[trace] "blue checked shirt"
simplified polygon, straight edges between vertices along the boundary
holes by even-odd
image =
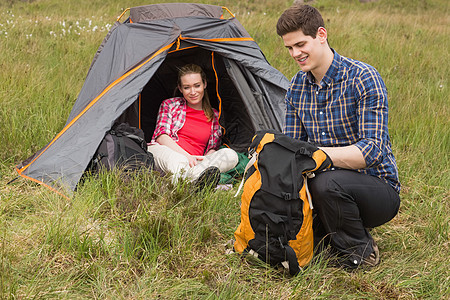
[[[396,191],[400,191],[396,161],[392,152],[388,129],[388,104],[386,87],[379,73],[371,66],[364,63],[341,56],[334,50],[334,59],[330,67],[319,85],[316,84],[311,73],[298,72],[293,78],[286,95],[286,118],[284,133],[294,138],[310,142],[318,146],[341,146],[354,145],[360,149],[366,162],[367,167],[356,171],[378,177],[390,184]]]

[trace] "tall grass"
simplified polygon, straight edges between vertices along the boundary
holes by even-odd
[[[233,192],[206,190],[196,195],[187,184],[173,186],[170,181],[155,174],[138,174],[126,180],[119,174],[102,174],[85,182],[69,201],[46,189],[21,179],[7,185],[15,176],[13,167],[49,142],[63,126],[82,85],[94,53],[111,25],[126,7],[155,3],[151,1],[28,0],[9,0],[0,2],[0,137],[0,298],[127,299],[178,298],[233,299],[449,299],[449,185],[449,81],[450,59],[449,4],[447,0],[380,1],[364,4],[354,1],[317,0],[313,4],[323,12],[329,34],[329,44],[342,55],[365,61],[378,69],[388,87],[390,110],[389,128],[403,186],[401,211],[394,220],[372,231],[381,251],[382,264],[372,270],[349,272],[327,266],[327,260],[319,257],[297,277],[292,278],[259,262],[225,254],[226,244],[239,223],[239,199],[232,197]],[[213,1],[207,3],[227,6],[260,45],[270,63],[290,78],[298,71],[274,30],[278,16],[292,1]]]

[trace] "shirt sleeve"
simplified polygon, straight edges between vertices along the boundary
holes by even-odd
[[[163,134],[168,134],[166,135],[172,136],[172,124],[173,118],[171,110],[172,105],[172,101],[169,100],[171,99],[167,99],[162,102],[159,109],[157,118],[156,125],[152,138],[151,143],[154,143],[159,136]]]
[[[217,110],[213,109],[214,113],[214,117],[212,121],[212,132],[208,142],[207,148],[205,152],[205,153],[209,151],[210,149],[214,149],[216,150],[220,147],[222,133],[220,125],[218,119],[219,121],[219,113]]]
[[[380,164],[383,160],[387,152],[388,134],[388,110],[387,91],[384,83],[380,75],[375,69],[371,68],[366,71],[362,76],[356,78],[355,84],[358,95],[358,104],[357,108],[359,133],[358,141],[355,145],[360,149],[366,162],[366,167],[372,167]]]
[[[297,110],[299,104],[295,105],[292,100],[292,95],[291,91],[292,85],[291,86],[286,93],[285,100],[286,104],[285,121],[285,125],[283,131],[284,134],[298,140],[307,141],[307,134],[305,129],[302,123]]]

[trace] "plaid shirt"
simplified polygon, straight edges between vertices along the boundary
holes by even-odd
[[[378,177],[390,184],[396,191],[400,192],[400,186],[396,162],[392,152],[388,129],[388,110],[387,91],[384,83],[379,73],[371,66],[364,63],[341,56],[333,50],[334,54],[333,62],[319,85],[317,85],[311,73],[298,72],[293,78],[285,99],[287,106],[284,133],[294,138],[310,142],[318,146],[341,146],[354,145],[360,149],[366,162],[367,167],[356,171]]]
[[[177,133],[184,125],[186,117],[186,100],[181,97],[177,97],[173,98],[167,99],[161,103],[158,114],[155,130],[150,144],[156,144],[156,138],[163,134],[166,134],[171,137],[174,141],[178,142],[179,139]],[[214,113],[214,117],[212,121],[211,132],[205,152],[206,153],[211,149],[217,149],[219,146],[222,133],[218,120],[219,118],[219,114],[217,110],[213,109]]]

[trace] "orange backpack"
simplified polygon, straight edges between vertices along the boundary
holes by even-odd
[[[331,159],[321,150],[309,143],[293,139],[279,132],[271,130],[263,130],[256,133],[249,148],[250,166],[244,180],[244,188],[241,198],[241,222],[235,233],[234,250],[240,253],[248,253],[274,266],[281,265],[294,275],[311,261],[313,254],[312,205],[307,186],[307,176],[313,176],[313,172],[322,170],[331,166]]]

